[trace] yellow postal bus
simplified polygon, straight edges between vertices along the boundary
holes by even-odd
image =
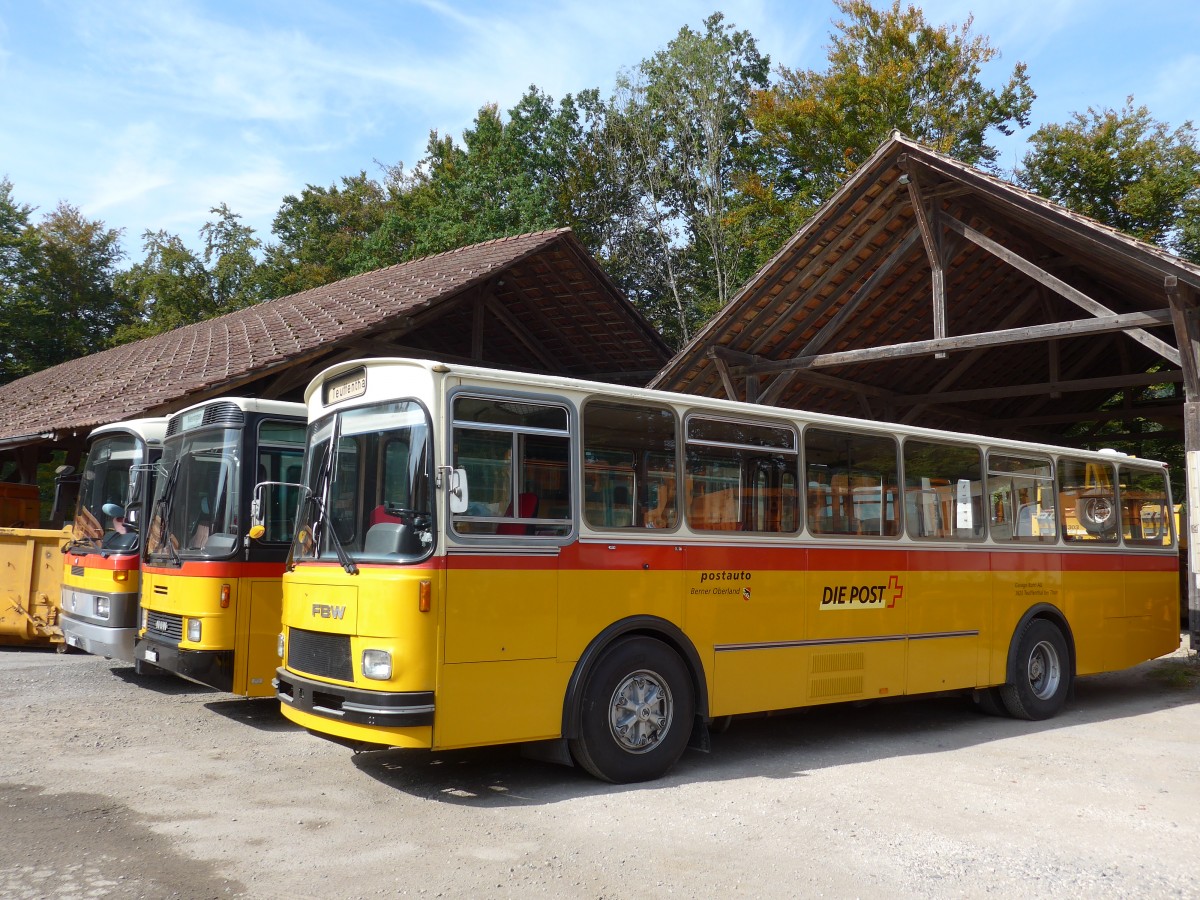
[[[257,481],[298,481],[304,441],[304,407],[299,404],[243,398],[221,398],[184,409],[169,418],[161,462],[161,475],[149,519],[143,566],[142,619],[135,649],[137,659],[214,688],[247,696],[270,696],[277,661],[277,637],[280,626],[280,581],[293,528],[288,511],[275,510],[274,529],[255,541],[248,537],[249,508]],[[297,494],[279,496],[294,513]]]
[[[66,644],[93,654],[133,662],[139,610],[140,531],[145,519],[145,506],[153,495],[155,466],[160,456],[167,423],[165,418],[146,418],[103,426],[91,432],[86,463],[81,476],[71,541],[65,549],[60,622]]]
[[[313,732],[351,745],[444,749],[522,741],[614,783],[657,778],[690,743],[705,744],[708,724],[744,713],[962,689],[988,710],[1036,720],[1059,712],[1076,676],[1128,666],[1177,649],[1177,560],[1165,466],[1139,459],[607,385],[412,360],[378,359],[335,365],[309,385],[305,493],[284,594],[278,693],[285,716]],[[280,506],[263,485],[262,508]]]

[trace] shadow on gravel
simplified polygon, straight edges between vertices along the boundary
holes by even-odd
[[[138,674],[132,664],[115,664],[111,670],[114,676],[129,684],[165,695],[175,696],[184,695],[217,694],[221,693],[210,687],[193,682],[165,671],[159,670]]]
[[[1057,718],[1036,722],[980,714],[967,695],[928,696],[820,706],[792,712],[736,718],[726,733],[712,735],[712,753],[688,750],[673,769],[659,781],[628,785],[610,785],[594,780],[583,771],[527,759],[513,746],[441,752],[387,749],[355,753],[352,763],[363,773],[396,790],[428,799],[481,808],[547,804],[572,798],[625,792],[667,790],[683,784],[754,778],[798,779],[813,771],[840,765],[948,751],[1064,728],[1126,718],[1175,707],[1200,703],[1200,663],[1195,659],[1164,658],[1128,670],[1080,679],[1065,710]]]
[[[279,732],[300,730],[300,728],[283,717],[278,698],[244,698],[220,700],[205,703],[204,707],[230,720],[249,725],[263,732]]]
[[[4,840],[0,842],[0,897],[148,897],[193,900],[244,896],[246,889],[240,882],[221,876],[215,863],[192,859],[178,849],[170,838],[156,834],[138,813],[106,796],[78,792],[48,793],[28,785],[0,783],[0,808],[4,809]]]

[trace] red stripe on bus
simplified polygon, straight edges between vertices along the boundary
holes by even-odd
[[[217,561],[184,561],[180,567],[162,567],[147,565],[143,566],[143,573],[155,575],[197,577],[232,578],[257,577],[281,577],[284,571],[284,562],[250,562],[219,560]]]
[[[69,565],[82,567],[88,569],[119,571],[133,571],[139,568],[140,557],[136,554],[125,554],[106,558],[99,555],[90,555],[76,556],[68,553]]]

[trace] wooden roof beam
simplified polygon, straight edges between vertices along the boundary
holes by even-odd
[[[909,172],[906,154],[901,156],[899,165],[906,170],[899,181],[907,186],[910,201],[931,269],[931,289],[933,332],[934,339],[946,338],[946,309],[944,251],[940,237],[941,232],[936,227],[939,212],[936,207],[927,208],[916,176]],[[934,358],[945,359],[946,353],[936,353]]]
[[[978,231],[947,215],[942,220],[945,225],[962,237],[1001,259],[1028,276],[1093,315],[1099,317],[1112,317],[1114,312],[1083,293]],[[1179,352],[1162,340],[1138,328],[1128,330],[1129,336],[1177,366],[1181,365]]]
[[[1178,371],[1112,376],[1064,381],[1051,380],[1047,382],[939,392],[916,395],[897,395],[893,402],[898,405],[919,404],[934,401],[941,403],[956,403],[1024,396],[1037,396],[1054,391],[1062,393],[1084,392],[1102,390],[1109,391],[1182,381],[1183,375]]]
[[[1158,326],[1170,322],[1170,311],[1160,310],[1099,317],[952,337],[823,354],[778,361],[761,360],[753,364],[736,366],[731,371],[737,375],[760,375],[802,369],[822,368],[885,361],[929,355],[939,352],[956,352],[978,348],[1002,346],[1063,337],[1072,337]]]

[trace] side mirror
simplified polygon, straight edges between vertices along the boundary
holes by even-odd
[[[263,483],[260,483],[255,486],[250,513],[250,526],[248,532],[249,537],[256,540],[261,538],[265,533],[265,525],[262,512],[262,493]]]
[[[448,491],[449,495],[450,511],[455,514],[466,512],[469,504],[468,480],[465,468],[455,468],[449,474],[449,484]]]

